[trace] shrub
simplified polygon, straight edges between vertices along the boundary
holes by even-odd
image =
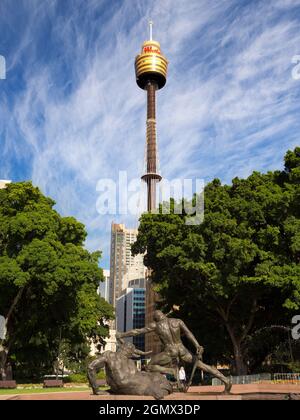
[[[87,374],[81,373],[73,373],[75,374],[70,374],[69,376],[64,378],[64,382],[67,383],[88,383],[88,381]],[[105,379],[105,374],[104,370],[102,370],[98,373],[97,378],[98,379]]]

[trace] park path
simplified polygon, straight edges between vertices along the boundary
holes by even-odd
[[[279,384],[262,383],[258,384],[233,385],[231,395],[226,395],[222,394],[223,386],[194,386],[190,388],[188,393],[174,393],[164,399],[167,400],[230,400],[253,399],[282,399],[290,394],[297,394],[300,398],[300,385],[288,384]],[[77,391],[69,392],[57,392],[33,394],[20,394],[0,395],[0,400],[96,400],[100,401],[113,400],[119,400],[123,401],[130,400],[155,400],[151,397],[119,395],[112,395],[96,396],[92,395],[90,391]]]

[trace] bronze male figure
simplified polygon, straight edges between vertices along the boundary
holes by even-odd
[[[181,319],[169,318],[159,310],[156,310],[154,314],[154,322],[144,328],[138,329],[134,329],[124,333],[117,333],[117,338],[129,337],[154,332],[158,335],[163,347],[162,352],[152,357],[150,362],[147,367],[147,370],[151,372],[159,372],[163,374],[173,374],[176,378],[176,370],[172,366],[177,360],[177,363],[186,363],[190,364],[194,363],[194,359],[192,355],[182,343],[181,336],[185,335],[190,342],[194,345],[198,359],[196,363],[197,368],[202,370],[221,380],[225,385],[225,393],[229,393],[231,389],[232,385],[229,379],[225,377],[222,373],[215,368],[202,362],[202,354],[204,350],[202,346],[198,342],[192,333]]]

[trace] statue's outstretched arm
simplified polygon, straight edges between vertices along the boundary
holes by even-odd
[[[148,326],[143,328],[137,329],[133,329],[123,333],[117,332],[116,336],[117,338],[130,337],[136,336],[142,334],[146,334],[154,331],[155,327],[155,324],[151,324]]]

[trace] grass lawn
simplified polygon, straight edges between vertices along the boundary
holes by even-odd
[[[68,392],[83,391],[87,391],[90,389],[87,385],[86,387],[74,387],[54,388],[29,388],[23,389],[25,388],[7,389],[0,389],[0,395],[8,395],[25,394],[40,393],[61,392]]]

